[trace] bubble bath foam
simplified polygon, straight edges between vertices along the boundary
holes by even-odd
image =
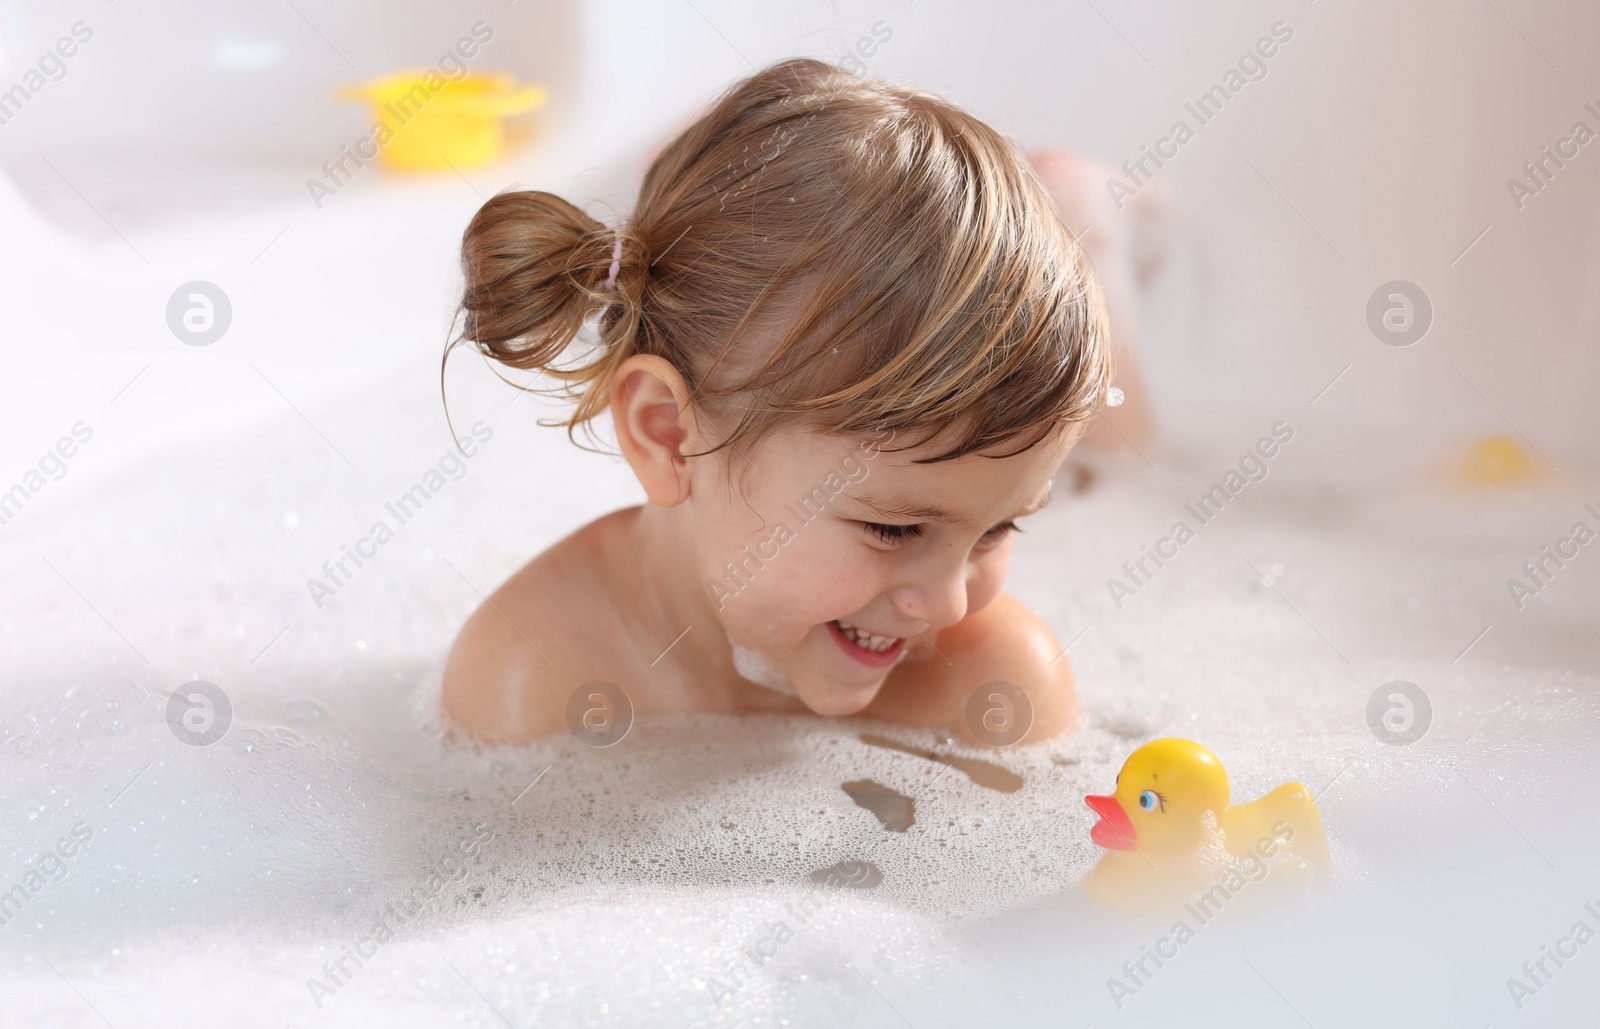
[[[0,1026],[140,1026],[503,1025],[728,1025],[916,1026],[1137,1024],[1276,1025],[1295,1020],[1283,997],[1315,1025],[1360,1024],[1381,1006],[1397,1024],[1510,1022],[1506,982],[1597,900],[1596,777],[1597,694],[1591,626],[1600,582],[1581,562],[1518,613],[1500,585],[1548,530],[1540,502],[1452,493],[1360,470],[1327,520],[1328,490],[1308,432],[1295,459],[1235,504],[1119,611],[1104,583],[1188,494],[1127,468],[1031,520],[1007,586],[1069,641],[1082,714],[1074,732],[1030,748],[967,750],[911,728],[791,715],[643,717],[620,745],[595,750],[564,734],[523,747],[479,748],[451,740],[439,718],[439,672],[455,632],[484,593],[573,526],[528,459],[563,477],[587,467],[560,435],[503,421],[466,478],[440,493],[318,610],[303,582],[439,455],[431,421],[390,414],[362,427],[359,476],[309,446],[293,414],[225,439],[204,441],[12,519],[0,561],[0,661],[8,685],[0,694]],[[1099,856],[1083,795],[1108,792],[1123,758],[1142,741],[1169,734],[1197,739],[1224,759],[1240,796],[1293,778],[1316,790],[1333,849],[1334,885],[1261,919],[1231,907],[1160,965],[1150,958],[1173,928],[1117,921],[1091,908],[1076,885]],[[1414,683],[1430,697],[1434,723],[1410,746],[1384,745],[1366,722],[1368,696],[1393,679]],[[195,678],[218,684],[232,702],[228,731],[209,747],[181,740],[167,717],[168,695]],[[1554,1020],[1594,1002],[1584,971],[1565,970],[1524,1001]],[[894,832],[843,788],[866,780],[911,802],[916,819]],[[1172,458],[1173,474],[1208,483],[1237,456],[1229,439]],[[438,396],[382,385],[370,410],[421,410]],[[961,771],[975,759],[1005,767],[1022,785],[1002,792]],[[739,674],[783,690],[770,659],[737,648]],[[585,502],[622,506],[630,484],[617,482]],[[305,410],[316,424],[339,424],[331,404]]]
[[[794,695],[794,691],[782,669],[776,661],[763,652],[732,643],[732,654],[735,668],[740,676],[753,683],[784,694]]]

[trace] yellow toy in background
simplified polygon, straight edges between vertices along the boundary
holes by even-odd
[[[504,118],[541,108],[548,100],[548,91],[540,85],[519,85],[510,74],[470,74],[455,80],[430,71],[404,71],[340,90],[341,100],[366,100],[375,123],[374,132],[383,165],[394,170],[426,170],[463,169],[491,164],[504,155],[506,143]]]
[[[1093,897],[1117,908],[1148,910],[1187,900],[1189,908],[1213,913],[1239,893],[1267,893],[1253,885],[1271,878],[1300,885],[1313,878],[1323,883],[1329,869],[1327,843],[1321,816],[1309,789],[1300,783],[1286,783],[1256,801],[1232,804],[1226,770],[1210,750],[1187,739],[1167,738],[1142,745],[1123,763],[1114,794],[1086,796],[1086,803],[1100,818],[1091,831],[1091,840],[1108,850],[1084,882]]]
[[[1469,484],[1493,486],[1524,483],[1539,478],[1543,468],[1514,440],[1500,435],[1482,438],[1469,449],[1461,464],[1461,479]]]

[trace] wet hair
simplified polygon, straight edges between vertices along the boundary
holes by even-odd
[[[937,95],[853,74],[818,60],[790,58],[735,83],[652,161],[631,217],[614,230],[560,197],[541,191],[504,192],[481,207],[463,235],[463,340],[506,366],[543,371],[557,384],[539,390],[571,399],[568,434],[606,412],[612,375],[633,354],[658,355],[683,375],[696,410],[713,414],[726,430],[714,447],[752,445],[781,423],[847,436],[894,434],[910,448],[946,432],[951,444],[924,463],[1016,445],[1008,454],[1028,449],[1062,423],[1082,423],[1104,407],[1110,376],[1109,338],[1099,288],[1087,260],[1026,158],[1010,139]],[[605,288],[617,237],[623,242],[615,289]],[[584,336],[578,357],[563,355]]]

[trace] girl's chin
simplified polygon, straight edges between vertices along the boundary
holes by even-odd
[[[833,684],[817,686],[802,683],[796,687],[796,692],[802,702],[816,714],[833,717],[855,715],[868,707],[877,695],[883,684],[881,680],[869,687],[844,687]]]

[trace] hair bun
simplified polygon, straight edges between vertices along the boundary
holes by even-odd
[[[545,369],[558,358],[589,317],[616,299],[605,286],[613,256],[613,236],[608,228],[567,201],[546,191],[500,193],[483,205],[464,232],[462,258],[465,285],[462,306],[466,314],[463,336],[487,355],[512,367]]]

